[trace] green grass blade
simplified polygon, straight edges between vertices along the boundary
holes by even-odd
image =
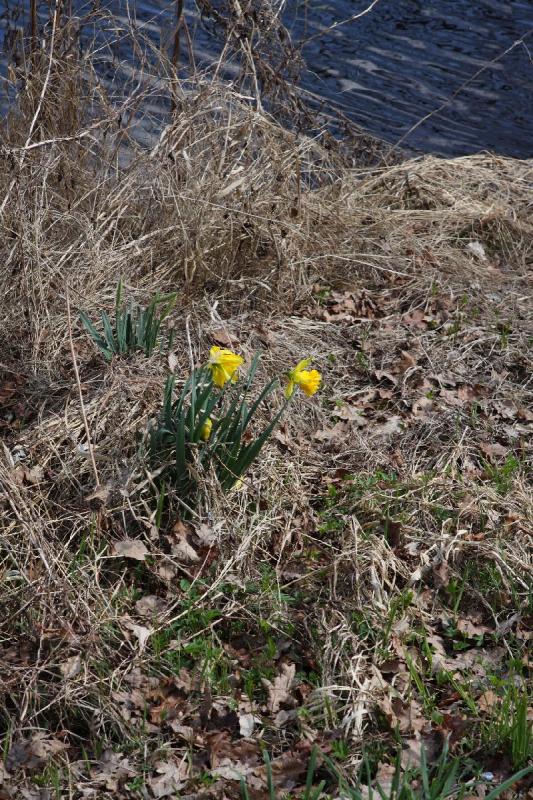
[[[115,317],[117,320],[120,313],[123,297],[123,290],[124,286],[123,281],[121,276],[118,282],[117,287],[115,298]]]
[[[161,324],[165,319],[171,312],[176,304],[177,300],[178,292],[174,292],[162,295],[157,295],[153,302],[155,306],[156,305],[165,304],[163,308],[160,313],[159,318]]]
[[[273,776],[272,766],[270,758],[268,753],[265,749],[263,752],[263,757],[265,765],[266,770],[267,784],[267,788],[269,795],[270,800],[276,800],[274,783]]]
[[[146,329],[146,310],[138,307],[137,312],[135,330],[135,345],[140,348],[145,349]]]
[[[101,311],[101,318],[103,326],[105,338],[108,346],[112,353],[121,352],[117,350],[117,343],[115,339],[113,331],[109,317],[105,311]]]
[[[217,403],[218,399],[216,396],[211,396],[203,406],[202,412],[198,413],[196,425],[191,437],[191,441],[196,442],[200,441],[202,429],[205,423],[211,416]],[[216,428],[215,426],[210,436],[215,447],[216,446],[215,442]]]
[[[240,787],[242,798],[242,800],[251,800],[250,797],[246,784],[243,777],[241,777],[240,780]]]
[[[323,791],[326,784],[326,780],[322,780],[318,787],[309,796],[308,800],[318,800],[321,796]],[[307,800],[305,797],[304,795],[304,800]]]
[[[187,473],[185,438],[185,420],[184,416],[181,416],[178,423],[176,437],[175,454],[176,452],[176,466],[179,478],[179,482],[181,483],[186,481]]]
[[[264,431],[254,442],[242,449],[242,451],[235,465],[234,470],[235,474],[239,477],[245,472],[252,462],[257,456],[264,445],[274,430],[286,409],[288,403],[284,403],[281,409]]]
[[[304,796],[304,800],[308,800],[308,797],[311,791],[316,767],[317,753],[316,747],[313,747],[311,752],[306,778],[305,791]]]
[[[157,335],[157,331],[154,337],[154,321],[155,307],[153,303],[151,303],[146,310],[143,311],[143,324],[142,337],[139,342],[139,345],[144,349],[147,356],[151,356]]]
[[[276,378],[268,384],[262,391],[255,402],[252,405],[249,410],[249,414],[246,422],[245,429],[249,423],[253,418],[257,410],[263,401],[271,394],[279,380]]]
[[[502,783],[500,786],[494,788],[485,798],[485,800],[495,800],[501,794],[523,778],[532,773],[533,771],[533,764],[521,770]]]
[[[422,747],[420,755],[420,764],[421,778],[424,791],[426,797],[429,798],[430,797],[429,776],[427,761],[424,747]]]
[[[112,356],[112,352],[109,348],[105,339],[96,328],[92,322],[84,312],[80,311],[78,312],[82,323],[98,348],[99,348],[107,360],[110,360]]]

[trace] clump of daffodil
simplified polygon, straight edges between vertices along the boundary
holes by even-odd
[[[214,345],[210,350],[210,357],[208,362],[208,366],[211,371],[213,382],[217,387],[221,388],[229,381],[235,382],[238,377],[238,369],[244,362],[244,358],[228,349],[224,349]]]
[[[318,391],[322,380],[321,375],[316,369],[308,370],[307,368],[312,362],[311,357],[300,361],[288,374],[288,382],[285,391],[285,397],[290,400],[296,388],[300,387],[305,394],[310,397]]]
[[[223,492],[237,491],[243,486],[243,477],[272,435],[291,404],[291,399],[298,388],[310,398],[320,389],[322,378],[317,369],[310,369],[311,358],[303,359],[287,373],[284,402],[270,404],[270,399],[280,387],[279,377],[275,377],[256,393],[252,386],[259,362],[259,354],[255,354],[242,383],[228,391],[218,391],[237,381],[244,358],[229,349],[213,346],[205,365],[193,370],[176,397],[176,377],[173,373],[167,378],[163,396],[163,405],[157,418],[150,423],[149,446],[151,463],[157,468],[162,487],[172,483],[176,488],[185,513],[193,514],[195,505],[201,502],[208,476],[214,476]],[[262,423],[257,418],[263,411],[271,418]]]
[[[209,416],[203,424],[200,431],[200,438],[206,443],[210,438],[213,426],[213,421]]]

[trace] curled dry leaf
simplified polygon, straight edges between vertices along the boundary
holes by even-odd
[[[14,482],[18,485],[25,483],[33,485],[41,483],[44,478],[44,472],[42,467],[38,465],[32,467],[20,466],[16,467],[12,475]]]
[[[351,427],[349,422],[345,421],[339,421],[331,428],[327,428],[316,431],[314,435],[314,439],[332,446],[343,446],[349,438],[351,434]],[[357,422],[358,425],[365,425],[366,421],[362,417],[358,417]]]
[[[500,699],[496,693],[488,688],[477,700],[477,705],[480,711],[485,712],[490,712],[492,708],[500,703]]]
[[[137,639],[139,647],[139,652],[143,651],[150,636],[153,632],[153,630],[136,624],[128,619],[123,620],[125,627],[131,631]]]
[[[485,248],[481,242],[477,240],[472,240],[466,245],[466,249],[473,255],[481,261],[485,261],[487,257],[486,256]]]
[[[470,618],[465,617],[458,620],[457,623],[457,629],[464,635],[469,638],[476,638],[485,634],[493,632],[491,628],[483,624],[477,624]]]
[[[93,782],[111,792],[117,792],[120,783],[135,776],[136,770],[130,763],[129,759],[120,752],[116,753],[110,750],[105,750],[100,759],[90,770],[91,778]]]

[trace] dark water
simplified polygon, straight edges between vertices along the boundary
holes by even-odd
[[[485,150],[518,157],[533,157],[533,0],[379,0],[368,14],[316,36],[320,31],[365,10],[372,0],[286,0],[283,17],[295,43],[312,40],[302,48],[309,71],[302,77],[302,87],[367,130],[392,143],[400,141],[406,148],[448,155],[460,155]],[[169,38],[174,17],[174,3],[167,0],[109,0],[100,4],[123,16],[134,14],[143,31],[158,42]],[[185,0],[186,15],[200,64],[216,60],[217,47],[195,17],[192,0]],[[90,3],[74,2],[74,10],[88,9]],[[20,6],[20,2],[3,1],[8,7]]]
[[[306,54],[308,64],[317,74],[314,89],[332,98],[353,121],[393,143],[405,136],[405,145],[422,150],[449,155],[466,154],[486,149],[517,157],[533,157],[533,0],[380,0],[370,13],[311,46]],[[331,0],[322,6],[323,22],[330,25],[335,18],[345,18],[370,4],[346,0]],[[445,103],[445,107],[408,134],[412,126]],[[507,56],[501,54],[529,32],[524,45],[517,45]],[[452,94],[480,70],[484,70],[453,98]]]

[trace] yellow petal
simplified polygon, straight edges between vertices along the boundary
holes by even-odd
[[[217,346],[212,346],[210,350],[210,357],[208,363],[212,373],[213,381],[219,388],[223,387],[227,381],[233,381],[237,380],[237,369],[244,363],[244,359],[239,355],[227,349],[223,349]]]
[[[307,358],[301,360],[293,369],[290,374],[295,377],[309,366],[312,362],[312,358]]]
[[[321,374],[316,370],[309,371],[301,371],[297,377],[297,382],[307,396],[313,396],[318,390],[321,383]]]
[[[222,388],[227,381],[227,377],[224,369],[217,365],[212,365],[211,367],[213,382],[217,387]]]
[[[200,432],[200,436],[203,441],[207,442],[211,435],[213,424],[212,418],[208,418],[203,424]]]

